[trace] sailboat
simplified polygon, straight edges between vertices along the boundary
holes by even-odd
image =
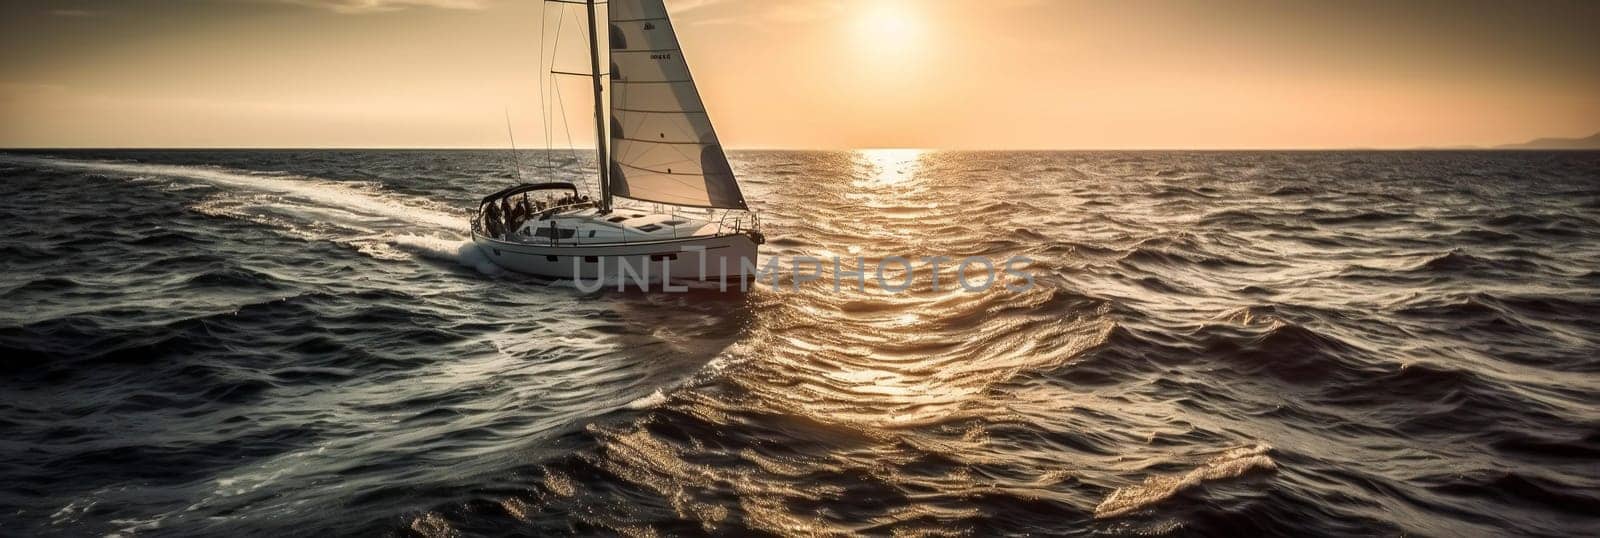
[[[765,243],[758,215],[750,210],[708,116],[662,0],[608,0],[609,71],[602,71],[596,1],[548,0],[566,4],[585,4],[588,28],[590,72],[576,74],[593,78],[599,194],[593,198],[568,181],[518,184],[484,197],[471,223],[473,241],[498,266],[516,272],[558,279],[642,278],[642,282],[699,279],[726,281],[757,265],[758,245]]]

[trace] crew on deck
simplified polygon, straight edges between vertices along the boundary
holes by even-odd
[[[518,203],[517,208],[522,218],[526,219],[530,216],[535,214],[535,210],[531,204],[526,194],[524,194]]]
[[[500,201],[505,217],[506,228],[505,232],[507,236],[519,228],[522,220],[522,215],[519,215],[517,209],[511,202],[510,198],[505,198]]]
[[[531,220],[549,218],[557,209],[593,203],[587,194],[569,193],[556,197],[531,198],[524,192],[520,198],[509,196],[488,203],[483,206],[482,223],[483,231],[489,236],[502,239],[509,239]]]
[[[500,208],[495,204],[491,203],[486,205],[484,209],[483,222],[484,231],[491,237],[502,237],[504,233],[504,225]]]

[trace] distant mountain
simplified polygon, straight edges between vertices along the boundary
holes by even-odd
[[[1542,138],[1524,143],[1498,146],[1499,149],[1593,149],[1600,150],[1600,132],[1586,138]]]

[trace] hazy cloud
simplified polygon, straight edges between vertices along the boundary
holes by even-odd
[[[669,12],[675,15],[688,12],[724,1],[725,0],[676,0],[665,4]]]
[[[104,12],[96,10],[78,9],[52,9],[49,14],[60,17],[94,17],[102,15]]]
[[[666,7],[675,16],[681,17],[685,24],[702,25],[743,24],[802,24],[845,16],[851,7],[860,7],[862,0],[793,0],[771,1],[699,0],[666,0]],[[984,6],[989,9],[1006,9],[1038,7],[1050,0],[985,0]]]
[[[788,0],[781,2],[735,2],[728,0],[679,0],[666,2],[667,9],[675,16],[682,17],[686,24],[701,25],[715,24],[804,23],[836,17],[845,12],[845,3],[841,0]]]
[[[337,13],[348,14],[358,14],[388,12],[417,7],[444,9],[471,10],[488,8],[489,0],[256,0],[284,4],[290,4],[329,10]]]

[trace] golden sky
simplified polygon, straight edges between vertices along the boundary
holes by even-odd
[[[1600,130],[1600,2],[1405,1],[747,0],[666,0],[721,140],[732,148],[836,149],[866,147],[981,149],[1319,148],[1492,145],[1548,136],[1586,136]],[[522,147],[546,146],[539,68],[541,10],[552,31],[563,8],[524,0],[5,0],[0,3],[0,147],[507,147],[506,111]],[[554,147],[593,145],[586,81],[568,78],[558,85],[568,109],[566,127],[555,114]],[[558,60],[564,68],[583,69],[582,40],[568,17]]]

